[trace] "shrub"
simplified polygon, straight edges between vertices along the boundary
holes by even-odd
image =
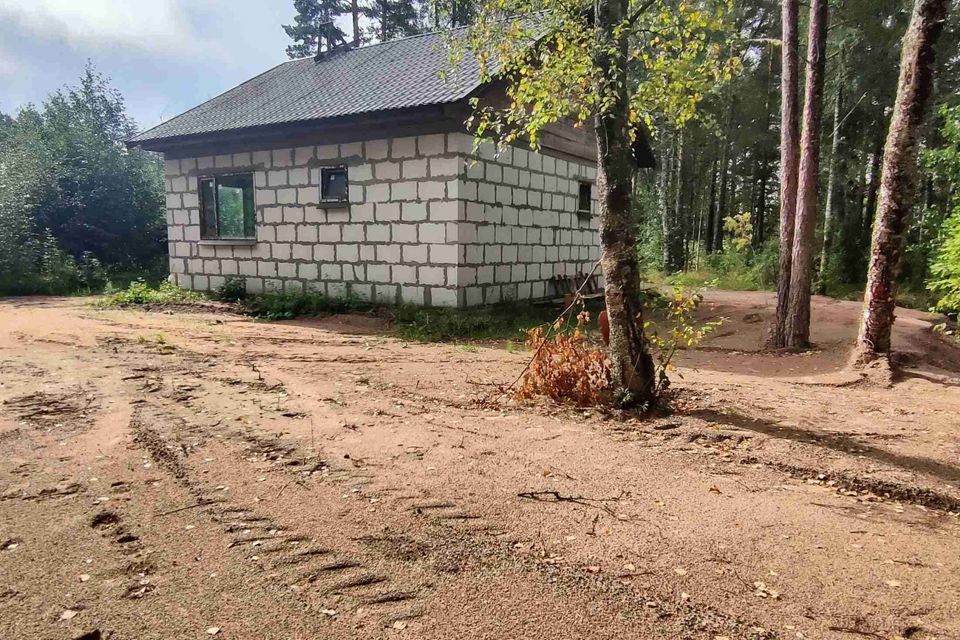
[[[225,302],[241,302],[246,295],[245,280],[238,278],[228,277],[222,285],[217,290],[215,296],[217,299]]]
[[[656,366],[656,395],[661,395],[669,386],[669,372],[674,371],[673,359],[677,351],[699,346],[705,338],[722,324],[722,320],[713,320],[700,324],[694,319],[694,313],[704,297],[697,292],[691,293],[681,286],[676,286],[670,295],[664,297],[661,307],[664,318],[656,327],[647,321],[645,328],[648,341],[652,349]]]
[[[302,292],[298,293],[271,293],[255,295],[243,299],[242,303],[246,312],[254,316],[272,320],[290,319],[301,315],[316,315],[320,313],[342,313],[371,307],[354,296],[336,297],[330,297],[318,292]]]
[[[123,306],[153,304],[175,304],[201,300],[204,296],[197,292],[182,289],[171,283],[165,282],[154,288],[142,280],[135,280],[125,289],[120,290],[110,295],[99,304],[103,306]]]
[[[938,298],[934,307],[938,311],[955,315],[960,309],[960,208],[948,220],[944,229],[944,239],[930,267],[931,276],[927,286]]]
[[[576,317],[576,323],[571,330],[564,330],[564,322],[561,318],[548,327],[539,326],[528,330],[526,346],[533,351],[532,359],[513,394],[516,399],[524,400],[539,396],[546,396],[557,402],[566,402],[584,406],[609,404],[612,398],[612,384],[608,359],[604,350],[591,344],[585,335],[585,326],[589,321],[589,312],[581,311]]]
[[[536,327],[527,331],[527,347],[534,351],[531,361],[519,380],[520,384],[513,392],[514,397],[521,400],[543,395],[556,401],[582,405],[609,405],[613,399],[612,381],[606,351],[588,340],[586,330],[589,320],[589,313],[581,310],[574,323],[567,323],[561,317],[551,325]],[[643,329],[655,363],[655,395],[659,397],[665,393],[669,386],[668,372],[675,370],[673,360],[677,351],[697,346],[722,323],[719,319],[701,324],[695,320],[694,313],[702,300],[702,296],[677,285],[670,295],[651,298],[663,318],[656,326],[647,321]]]
[[[555,317],[555,311],[548,306],[509,302],[475,309],[428,308],[403,305],[392,310],[397,323],[396,332],[402,338],[419,341],[452,341],[466,339],[518,339],[525,335],[526,331],[531,325],[548,323]]]

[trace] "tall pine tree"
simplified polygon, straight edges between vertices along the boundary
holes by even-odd
[[[381,42],[385,42],[399,38],[415,35],[424,31],[421,19],[421,12],[416,0],[370,0],[362,9],[363,14],[373,22],[368,28],[369,35],[374,39]]]
[[[336,17],[351,12],[344,0],[294,0],[294,7],[297,12],[293,25],[283,25],[284,32],[296,43],[287,46],[286,51],[289,58],[294,59],[316,55],[323,45],[323,40],[320,36],[345,38],[343,32],[334,25],[328,25],[333,28],[333,33],[321,34],[321,25],[332,22]]]

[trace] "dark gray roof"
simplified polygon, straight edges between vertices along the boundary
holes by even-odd
[[[468,52],[454,70],[449,66],[446,34],[433,33],[337,52],[319,61],[307,58],[286,62],[192,109],[133,138],[130,143],[136,143],[270,125],[307,121],[369,112],[455,102],[466,98],[478,85],[479,72],[476,60]]]

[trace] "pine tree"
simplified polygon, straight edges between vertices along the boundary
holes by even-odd
[[[918,181],[917,158],[921,130],[934,88],[935,46],[942,31],[948,8],[948,0],[916,0],[911,21],[903,42],[898,90],[883,156],[881,183],[876,220],[873,231],[871,256],[864,302],[864,311],[854,355],[857,362],[868,363],[889,354],[896,299],[897,283],[901,268],[904,240]]]
[[[771,347],[782,348],[786,346],[786,322],[792,266],[792,249],[794,241],[797,187],[800,153],[799,100],[798,89],[799,64],[797,23],[799,0],[782,0],[782,61],[781,82],[782,86],[780,160],[780,198],[779,265],[776,314],[771,339]]]
[[[332,22],[337,16],[349,13],[349,9],[343,0],[294,0],[294,7],[298,13],[294,19],[295,25],[283,25],[284,32],[297,44],[288,45],[286,52],[289,58],[294,59],[316,55],[322,46],[321,25]],[[324,37],[345,38],[343,33],[336,25],[331,25],[334,33],[326,33]]]
[[[809,347],[813,240],[818,208],[818,183],[821,145],[828,9],[827,0],[813,0],[810,11],[803,124],[800,147],[801,151],[797,192],[796,217],[785,332],[787,346],[795,348]]]
[[[362,13],[374,23],[367,30],[373,39],[383,42],[418,34],[424,31],[421,19],[421,13],[415,0],[370,0],[366,6],[362,8]]]

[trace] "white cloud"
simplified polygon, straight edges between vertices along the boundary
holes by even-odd
[[[117,44],[150,50],[169,50],[179,47],[188,47],[191,41],[189,21],[177,0],[0,0],[0,20],[13,20],[30,32],[44,38],[62,38],[74,45],[108,46]]]
[[[2,49],[0,49],[0,77],[9,76],[14,76],[18,71],[19,67],[9,54]]]

